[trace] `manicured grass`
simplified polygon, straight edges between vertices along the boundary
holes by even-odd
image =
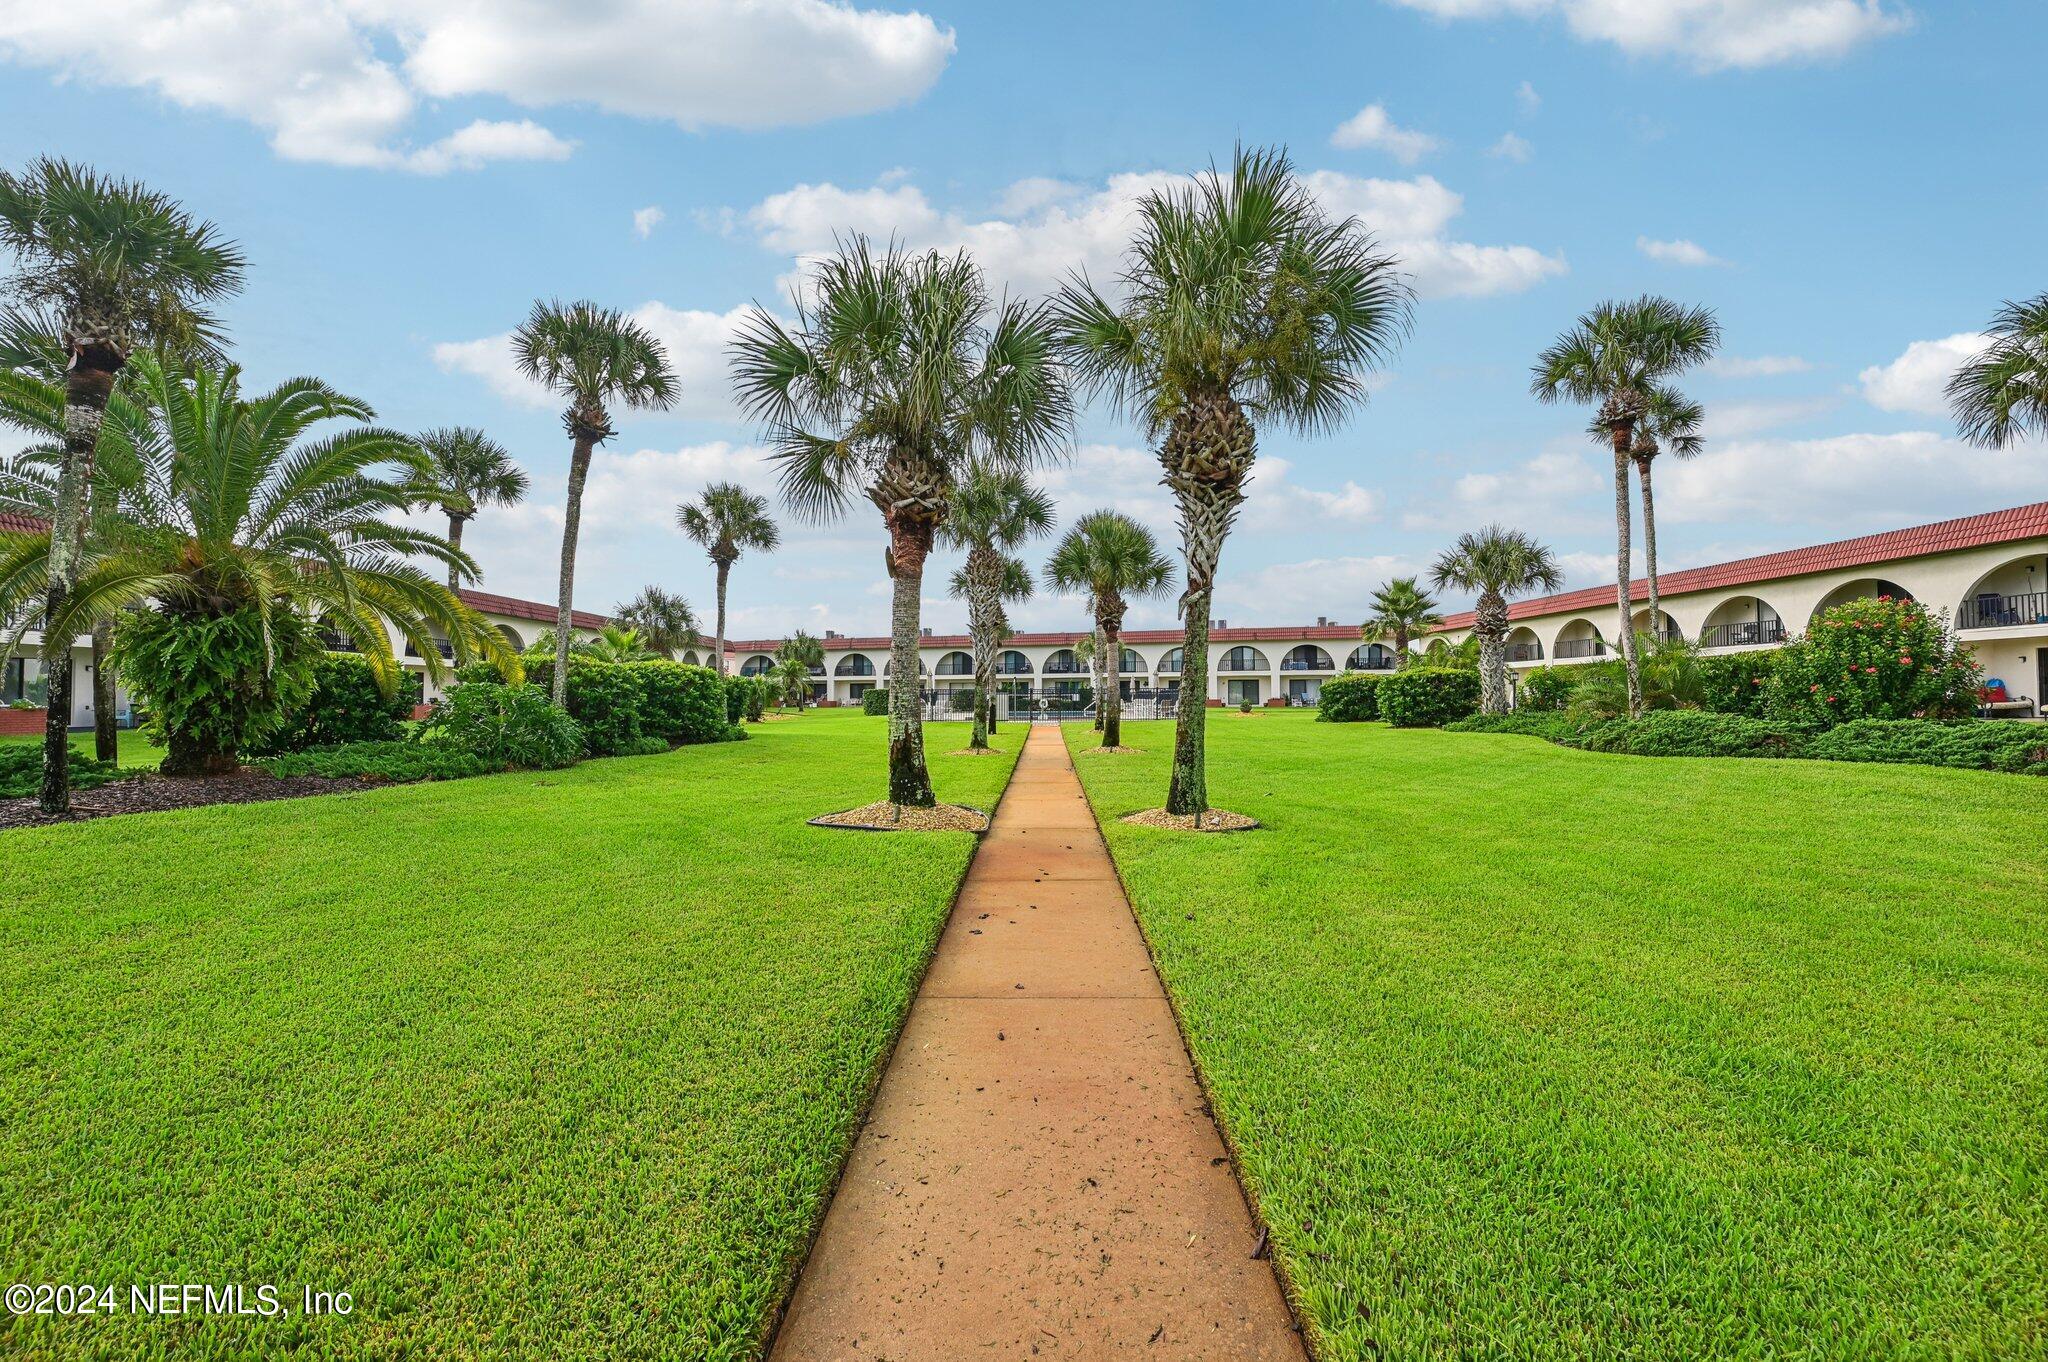
[[[0,834],[7,884],[0,919],[0,1280],[266,1283],[352,1292],[351,1317],[268,1321],[0,1320],[0,1354],[127,1356],[748,1358],[807,1240],[975,841],[966,834],[868,834],[811,829],[803,818],[871,801],[885,786],[885,720],[832,711],[753,727],[750,741],[542,772]],[[934,758],[941,797],[991,808],[1015,760]]]
[[[150,744],[144,732],[139,729],[129,729],[118,732],[118,757],[120,766],[155,770],[159,766],[165,753],[164,748]],[[95,748],[92,732],[73,732],[70,739],[71,746],[90,755]],[[16,735],[0,737],[0,744],[27,743],[41,744],[41,735]]]
[[[1207,837],[1121,825],[1115,816],[1163,802],[1171,743],[1167,724],[1127,724],[1125,741],[1148,752],[1076,762],[1322,1357],[2041,1357],[2048,1349],[2048,788],[2040,780],[1973,772],[1762,760],[1651,759],[1570,752],[1531,738],[1317,724],[1305,713],[1267,713],[1252,721],[1211,715],[1210,778],[1214,803],[1267,820],[1264,831]]]

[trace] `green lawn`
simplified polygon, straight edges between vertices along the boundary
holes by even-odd
[[[165,748],[151,745],[141,729],[120,730],[118,737],[119,764],[123,767],[154,769],[159,766],[165,753]],[[70,739],[72,749],[91,755],[94,750],[94,738],[91,732],[73,732]],[[41,744],[41,735],[0,736],[0,744],[29,743]]]
[[[1644,759],[1573,752],[1531,739],[1317,724],[1302,712],[1210,717],[1211,797],[1269,824],[1255,833],[1198,837],[1119,824],[1115,816],[1163,802],[1171,743],[1167,725],[1126,725],[1142,756],[1086,758],[1078,764],[1214,1099],[1323,1357],[2043,1357],[2048,1344],[2048,782],[1997,774],[1829,763]]]
[[[262,1322],[0,1321],[0,1353],[116,1357],[274,1356],[735,1358],[749,1356],[809,1234],[974,844],[967,834],[883,835],[813,829],[802,818],[867,802],[884,790],[885,720],[834,711],[753,727],[751,741],[543,772],[0,834],[0,1281],[272,1283],[352,1292],[351,1318]],[[941,797],[991,808],[1015,760],[932,758]]]

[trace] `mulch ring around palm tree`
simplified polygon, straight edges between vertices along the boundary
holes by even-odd
[[[42,813],[33,797],[0,800],[0,829],[23,828],[127,814],[164,811],[220,804],[241,804],[320,795],[353,793],[376,788],[379,782],[356,778],[336,778],[311,775],[280,777],[255,768],[245,768],[237,773],[203,778],[172,777],[146,772],[75,793],[67,813],[52,815]]]
[[[1106,754],[1116,755],[1123,754],[1140,754],[1146,749],[1125,745],[1113,746],[1099,745],[1097,747],[1080,749],[1077,755],[1088,756]]]
[[[1198,824],[1194,816],[1171,814],[1161,807],[1126,815],[1120,821],[1131,824],[1167,830],[1218,833],[1248,831],[1261,827],[1258,819],[1225,810],[1211,809],[1204,811]]]
[[[895,804],[887,800],[807,820],[813,826],[838,829],[886,832],[903,831],[967,831],[977,833],[986,832],[990,819],[986,812],[966,806],[946,804],[924,807]]]
[[[1002,749],[992,747],[976,748],[971,747],[951,752],[946,755],[957,757],[976,757],[996,755],[1001,755]]]

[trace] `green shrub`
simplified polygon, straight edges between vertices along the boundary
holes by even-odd
[[[1755,651],[1701,658],[1699,662],[1703,707],[1716,712],[1756,717],[1766,716],[1770,696],[1769,685],[1779,653],[1775,651]]]
[[[1523,708],[1503,715],[1475,714],[1445,725],[1446,732],[1511,733],[1543,738],[1562,745],[1576,746],[1576,727],[1560,711]]]
[[[1521,709],[1560,711],[1564,709],[1578,680],[1574,674],[1579,668],[1548,665],[1531,669],[1520,674],[1517,707]]]
[[[1651,756],[1734,757],[1794,757],[1802,754],[1807,732],[1795,724],[1694,710],[1662,710],[1649,712],[1633,720],[1615,719],[1592,725],[1577,735],[1576,745],[1590,751]]]
[[[870,716],[886,716],[889,711],[889,698],[885,688],[876,687],[864,693],[862,697],[862,705],[863,713]]]
[[[402,672],[394,695],[387,699],[379,689],[369,662],[357,654],[328,653],[312,664],[312,691],[305,704],[291,711],[282,727],[262,741],[254,750],[271,755],[346,743],[398,741],[406,736],[405,726],[422,694],[422,678],[417,672]]]
[[[1478,672],[1459,668],[1410,667],[1382,679],[1375,694],[1380,717],[1396,727],[1438,727],[1477,712],[1480,688]]]
[[[1385,676],[1347,671],[1323,683],[1320,689],[1317,720],[1331,722],[1357,722],[1374,720],[1380,717],[1376,691]]]
[[[744,679],[748,685],[743,697],[746,721],[759,723],[763,719],[765,709],[774,701],[775,685],[764,674]]]
[[[630,669],[635,665],[599,661],[571,654],[566,691],[568,713],[581,727],[586,755],[605,756],[641,751],[647,734],[642,725],[640,685]],[[529,669],[530,682],[552,695],[553,661],[534,662]]]
[[[446,742],[370,741],[314,748],[259,760],[256,764],[280,777],[313,775],[334,778],[355,777],[394,782],[459,779],[492,773],[506,768]]]
[[[315,665],[324,653],[311,626],[293,609],[274,610],[266,621],[251,607],[220,617],[195,617],[146,608],[124,614],[115,632],[113,662],[140,708],[147,712],[150,740],[170,747],[162,768],[171,774],[191,774],[234,764],[243,753],[255,750],[284,728],[288,714],[305,706],[312,692]]]
[[[2048,727],[2004,721],[1967,720],[1948,722],[1909,719],[1897,720],[1868,719],[1844,723],[1816,735],[1808,744],[1806,755],[1826,760],[1922,764],[2048,776]]]
[[[664,740],[673,745],[722,741],[729,737],[732,724],[726,717],[723,683],[712,669],[664,661],[625,663],[640,689],[639,705],[641,726],[646,735]]]
[[[43,749],[40,741],[0,744],[0,798],[19,798],[35,795],[41,780]],[[117,763],[97,761],[83,749],[73,746],[69,763],[70,783],[73,790],[89,789],[136,773],[118,769]]]
[[[1885,597],[1856,599],[1823,612],[1806,634],[1781,649],[1767,685],[1769,714],[1776,718],[1824,727],[1860,719],[1959,718],[1973,714],[1981,674],[1973,655],[1956,640],[1944,620],[1916,602]]]
[[[582,729],[565,710],[553,705],[547,692],[532,684],[506,685],[484,681],[460,683],[438,701],[423,730],[440,739],[438,744],[468,753],[494,769],[511,768],[552,769],[574,764],[585,753]]]

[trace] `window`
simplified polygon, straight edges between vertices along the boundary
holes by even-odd
[[[1249,702],[1254,705],[1261,704],[1260,689],[1260,682],[1257,678],[1244,680],[1229,680],[1224,683],[1224,700],[1227,705],[1236,706]]]
[[[770,670],[774,664],[772,658],[764,654],[756,654],[746,659],[740,670],[740,675],[750,677],[764,674]]]
[[[936,668],[936,674],[942,676],[971,676],[973,672],[973,660],[967,652],[956,650],[945,654],[940,658]]]
[[[1032,667],[1027,657],[1021,653],[1013,650],[1006,650],[999,655],[995,669],[999,674],[1016,675],[1027,675],[1031,673]]]
[[[872,662],[866,655],[855,653],[849,654],[838,662],[835,669],[836,675],[843,677],[871,677],[876,673]]]
[[[1176,646],[1163,655],[1157,669],[1160,676],[1177,676],[1183,669],[1184,649]]]
[[[1241,645],[1230,649],[1224,656],[1219,667],[1220,671],[1266,671],[1269,665],[1265,656],[1256,648]]]
[[[1351,651],[1346,664],[1349,669],[1376,670],[1391,669],[1395,663],[1392,650],[1380,644],[1362,645]]]
[[[1334,671],[1334,665],[1329,654],[1319,647],[1304,643],[1290,650],[1283,660],[1282,669],[1290,671]]]
[[[1134,649],[1124,648],[1120,652],[1119,667],[1119,673],[1144,673],[1145,667],[1142,658]]]
[[[1059,649],[1047,659],[1044,670],[1047,675],[1059,675],[1074,674],[1081,670],[1075,652],[1070,649]]]

